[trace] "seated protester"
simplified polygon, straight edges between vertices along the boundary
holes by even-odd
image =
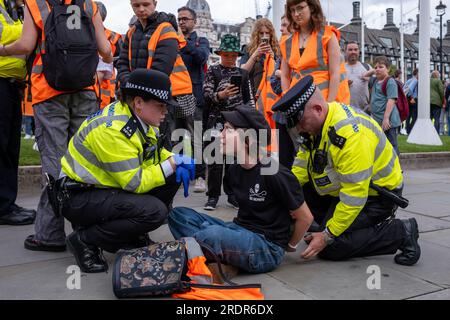
[[[72,223],[75,231],[67,237],[66,243],[76,259],[77,263],[83,272],[93,273],[107,270],[107,265],[99,253],[99,248],[113,253],[123,248],[143,247],[149,243],[147,233],[160,227],[166,219],[170,207],[182,178],[186,197],[190,178],[194,178],[195,170],[192,158],[183,163],[186,158],[175,155],[161,147],[158,131],[158,127],[167,113],[167,104],[174,103],[171,93],[171,84],[168,76],[158,71],[141,69],[132,72],[127,83],[121,87],[123,94],[122,101],[118,101],[89,117],[70,141],[67,153],[62,160],[62,180],[57,184],[64,184],[63,188],[69,189],[69,198],[62,207],[62,215]],[[75,183],[79,183],[79,188],[74,190]]]
[[[278,267],[282,261],[286,249],[293,252],[314,219],[304,200],[302,189],[295,177],[289,170],[281,166],[275,175],[262,175],[264,168],[269,167],[260,163],[257,154],[252,154],[249,150],[260,150],[261,146],[254,148],[255,139],[261,141],[261,134],[265,134],[270,144],[270,128],[263,115],[250,106],[239,106],[234,111],[222,112],[225,122],[225,127],[221,135],[221,152],[230,157],[242,156],[243,164],[231,165],[229,171],[231,179],[230,187],[235,195],[239,206],[238,216],[231,222],[225,222],[213,217],[185,208],[175,208],[169,214],[169,227],[176,240],[185,237],[193,237],[200,242],[210,246],[224,264],[236,267],[250,273],[262,273],[271,271]],[[291,216],[296,220],[294,234],[290,237]],[[257,132],[256,136],[247,135],[250,129]]]
[[[318,255],[323,259],[340,260],[366,256],[395,254],[398,250],[403,251],[394,257],[397,264],[411,266],[419,260],[420,254],[418,225],[415,219],[403,220],[394,219],[397,206],[390,198],[379,194],[375,189],[383,188],[385,192],[400,196],[403,188],[403,177],[398,156],[377,122],[362,111],[336,102],[327,103],[322,94],[314,84],[311,75],[300,80],[272,109],[283,112],[287,119],[287,124],[294,134],[301,134],[303,139],[292,170],[302,185],[307,203],[320,227],[318,231],[304,239],[310,244],[302,256],[307,259]]]
[[[215,53],[221,56],[220,64],[211,66],[208,70],[204,84],[204,96],[207,112],[207,124],[206,129],[214,129],[214,132],[222,131],[224,122],[220,113],[222,111],[232,111],[235,107],[245,104],[252,104],[254,107],[254,102],[249,79],[248,72],[236,66],[237,59],[240,54],[240,40],[235,36],[228,34],[222,37],[220,48]],[[215,164],[208,164],[208,190],[207,192],[208,200],[204,208],[206,210],[215,210],[221,194],[223,171],[226,171],[223,180],[224,190],[228,197],[228,204],[237,209],[237,204],[234,196],[227,182],[228,170],[229,166],[221,164],[213,163]],[[233,79],[240,80],[240,87],[231,83]],[[217,137],[212,137],[211,145]]]

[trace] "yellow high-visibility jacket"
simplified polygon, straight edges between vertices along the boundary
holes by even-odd
[[[161,147],[159,152],[157,146],[158,140],[158,128],[149,127],[147,135],[147,142],[149,146],[144,150],[145,139],[138,129],[129,125],[133,120],[129,107],[117,101],[94,114],[84,121],[78,131],[70,141],[66,155],[61,160],[63,173],[75,181],[105,187],[115,188],[138,194],[146,193],[157,187],[164,185],[167,182],[160,164],[166,160],[174,154]],[[149,154],[148,159],[147,158],[144,154]]]
[[[319,146],[315,148],[306,144],[301,146],[294,163],[292,171],[303,185],[310,181],[319,195],[327,195],[338,197],[340,201],[336,207],[333,217],[328,221],[327,226],[335,236],[339,236],[349,228],[366,204],[368,196],[375,196],[379,194],[375,191],[368,188],[371,180],[378,186],[393,190],[403,185],[403,177],[398,156],[377,122],[364,113],[349,106],[334,102],[329,104],[329,112],[323,127],[321,139]],[[324,150],[327,155],[327,163],[323,175],[313,172],[312,162],[317,150]],[[336,135],[332,134],[334,128]]]
[[[23,26],[21,21],[15,21],[10,17],[5,8],[4,0],[0,0],[0,45],[7,45],[17,40],[21,37],[22,33]],[[26,74],[26,65],[25,56],[21,57],[12,57],[8,56],[6,57],[0,57],[0,78],[15,78],[21,80],[25,78]]]

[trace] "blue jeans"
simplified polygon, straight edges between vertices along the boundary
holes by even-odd
[[[392,128],[384,132],[387,138],[392,145],[398,156],[400,156],[400,153],[398,145],[398,133],[399,127],[395,127],[397,128]]]
[[[252,232],[232,222],[225,222],[219,219],[200,213],[188,208],[174,208],[169,214],[169,227],[175,239],[179,239],[183,237],[194,237],[197,241],[202,242],[210,246],[223,263],[231,265],[250,273],[263,273],[271,271],[278,267],[282,261],[284,254],[283,248],[267,240],[263,235]]]
[[[28,135],[32,136],[33,134],[33,125],[34,117],[30,116],[24,116],[23,119],[25,127],[25,133]]]

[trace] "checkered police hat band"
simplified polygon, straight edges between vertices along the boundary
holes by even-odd
[[[307,103],[308,100],[310,99],[314,92],[316,88],[316,87],[313,83],[308,90],[303,94],[293,103],[289,109],[284,112],[283,112],[286,117],[293,117],[298,111],[300,107]]]
[[[132,89],[144,91],[153,95],[157,97],[162,100],[168,100],[170,92],[165,90],[155,89],[146,87],[139,85],[134,84],[129,82],[127,82],[125,86],[126,89]]]

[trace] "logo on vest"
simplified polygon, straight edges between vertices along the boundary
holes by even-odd
[[[263,202],[266,200],[267,192],[265,191],[261,191],[260,193],[260,185],[258,184],[256,184],[254,188],[250,188],[250,191],[249,200],[255,202]]]

